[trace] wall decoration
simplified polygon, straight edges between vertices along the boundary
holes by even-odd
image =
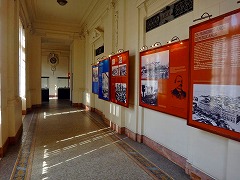
[[[129,75],[129,51],[125,51],[112,56],[111,57],[110,59],[111,63],[110,67],[111,77],[111,102],[127,107],[129,106],[128,95],[128,89]]]
[[[109,75],[110,67],[110,60],[111,59],[107,58],[106,59],[99,61],[98,68],[98,80],[99,86],[98,93],[98,97],[101,99],[108,101],[110,100],[110,73]]]
[[[57,66],[59,62],[59,58],[57,54],[53,53],[50,53],[48,57],[48,64],[50,64],[52,72],[53,72],[53,76],[54,74],[54,73],[56,70],[56,66]]]
[[[152,49],[140,52],[140,85],[139,104],[144,107],[166,113],[187,119],[188,88],[188,73],[189,51],[189,43],[188,39],[180,42],[169,44]]]
[[[189,12],[193,11],[193,0],[178,0],[170,4],[162,9],[152,16],[150,18],[146,19],[146,32],[147,32],[156,28],[177,18]]]
[[[98,84],[98,65],[92,65],[92,93],[97,94],[98,94],[98,87],[99,89]]]
[[[198,128],[226,137],[240,141],[240,9],[239,9],[190,27],[190,89],[189,104],[188,125]]]
[[[95,50],[95,56],[97,56],[103,53],[104,53],[104,45],[101,46]]]

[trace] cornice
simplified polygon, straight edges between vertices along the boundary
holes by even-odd
[[[42,30],[49,31],[47,30],[56,31],[70,33],[80,32],[80,26],[77,24],[58,23],[51,23],[44,21],[37,21],[33,23],[34,28],[37,30]]]
[[[30,19],[28,10],[26,4],[25,0],[19,0],[19,10],[21,21],[22,19],[23,26],[25,29],[29,29],[31,32],[32,28],[31,30],[32,27],[31,25],[31,21]]]
[[[141,5],[142,7],[142,4],[147,0],[137,0],[136,5],[136,6],[138,9]]]
[[[98,1],[93,10],[94,10],[94,14],[93,12],[89,14],[86,18],[81,24],[81,28],[85,30],[86,32],[86,30],[90,31],[91,29],[95,28],[94,24],[95,25],[99,24],[97,23],[108,11],[111,7],[112,6],[112,2],[114,2],[115,1],[105,0],[100,0],[102,1]]]

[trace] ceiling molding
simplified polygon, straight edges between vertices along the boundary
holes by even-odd
[[[63,32],[79,32],[80,30],[80,26],[76,24],[59,23],[51,23],[44,21],[36,21],[33,25],[35,29],[48,30],[58,31]]]
[[[98,8],[94,9],[94,13],[89,14],[89,15],[85,20],[83,24],[82,23],[81,28],[86,30],[90,31],[96,27],[96,24],[100,24],[97,22],[101,21],[102,18],[107,14],[108,10],[111,5],[111,2],[108,0],[100,0],[102,1],[98,1],[97,7]]]

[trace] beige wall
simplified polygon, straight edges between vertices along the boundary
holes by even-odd
[[[138,87],[139,79],[138,75],[139,69],[139,50],[143,45],[147,45],[148,47],[158,41],[164,44],[174,36],[176,35],[181,39],[187,39],[189,34],[189,26],[199,22],[193,23],[193,19],[199,18],[205,12],[207,12],[215,17],[240,7],[235,0],[194,0],[194,11],[174,20],[147,33],[144,32],[144,20],[173,1],[167,0],[160,1],[152,0],[120,0],[113,4],[107,0],[103,0],[100,7],[97,8],[91,16],[86,19],[86,25],[83,30],[81,37],[73,37],[70,52],[70,58],[71,66],[70,70],[73,74],[73,80],[72,99],[73,103],[82,103],[98,109],[103,112],[108,119],[121,127],[125,127],[129,129],[133,132],[147,137],[187,159],[187,162],[197,169],[216,179],[238,179],[239,176],[238,171],[240,164],[240,144],[238,142],[188,126],[185,119],[180,118],[138,106],[138,97],[139,91]],[[97,62],[97,57],[94,56],[94,51],[96,47],[104,43],[105,51],[101,56],[108,56],[111,52],[115,52],[119,49],[129,50],[130,58],[130,106],[127,108],[105,101],[99,100],[97,96],[91,93],[91,64]],[[9,135],[9,129],[11,121],[8,118],[8,112],[15,112],[17,117],[20,105],[17,97],[14,99],[13,108],[9,108],[8,100],[9,96],[2,96],[7,92],[8,84],[5,79],[12,80],[15,75],[11,73],[15,69],[6,70],[11,66],[3,63],[10,57],[10,52],[5,53],[9,45],[7,38],[3,36],[7,31],[9,36],[14,35],[14,32],[9,33],[6,28],[2,26],[8,23],[7,19],[8,15],[7,12],[12,12],[16,9],[10,6],[11,10],[7,9],[6,2],[14,3],[14,0],[1,0],[0,11],[1,9],[1,51],[0,55],[1,59],[1,110],[0,137],[0,145],[1,147]],[[29,80],[29,87],[26,100],[31,99],[27,106],[41,104],[41,90],[42,62],[46,57],[42,57],[41,48],[41,34],[33,33],[28,35],[28,50],[27,57],[29,69],[27,69]],[[98,28],[103,31],[96,41],[93,36]],[[16,80],[9,84],[15,88],[11,96],[16,94]],[[14,122],[18,127],[20,121]],[[7,43],[2,47],[2,41]],[[14,132],[14,128],[10,128],[10,131]],[[15,54],[14,61],[18,61],[17,60]]]

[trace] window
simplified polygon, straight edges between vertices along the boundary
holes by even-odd
[[[25,60],[25,33],[23,25],[20,19],[19,20],[19,95],[22,99],[25,98],[26,77],[26,73],[25,69],[26,65]]]

